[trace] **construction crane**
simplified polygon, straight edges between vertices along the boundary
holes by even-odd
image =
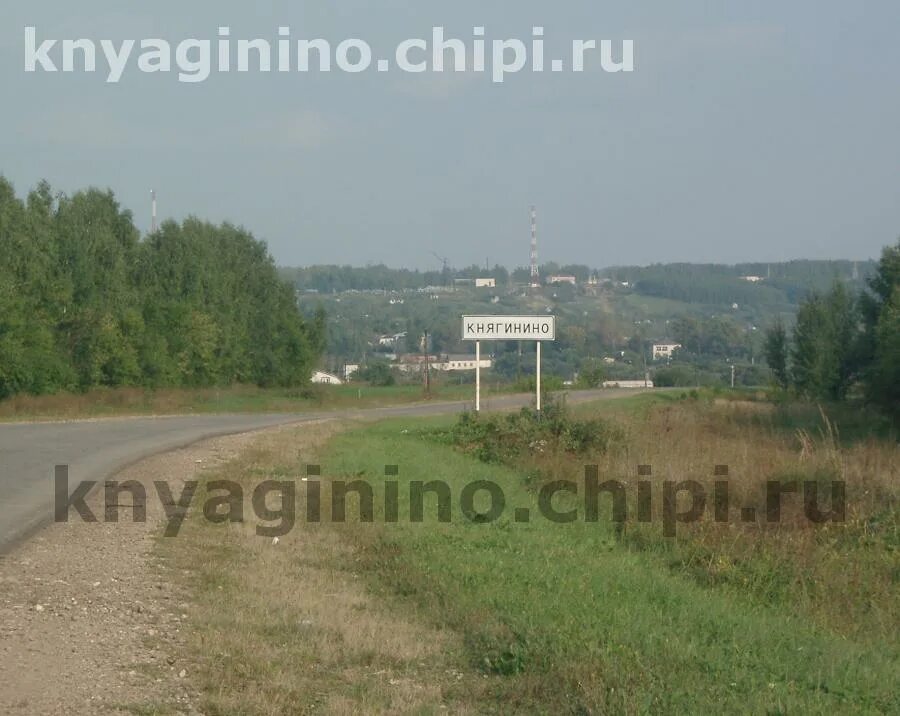
[[[430,252],[441,262],[442,266],[442,276],[443,276],[445,285],[449,285],[449,260],[445,257],[440,256],[435,251]]]

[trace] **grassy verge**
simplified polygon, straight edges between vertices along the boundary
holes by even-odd
[[[472,525],[457,512],[453,523],[398,524],[383,532],[367,551],[373,578],[397,598],[428,611],[433,622],[462,633],[470,666],[500,677],[484,709],[580,712],[761,712],[892,711],[900,706],[893,685],[900,658],[897,641],[896,554],[886,546],[848,540],[843,549],[835,549],[835,534],[827,536],[819,553],[833,552],[824,569],[833,579],[850,570],[836,585],[823,583],[795,605],[796,590],[772,593],[771,583],[784,579],[789,562],[767,570],[765,553],[727,563],[736,569],[760,570],[758,585],[747,586],[744,580],[697,580],[692,569],[719,569],[717,560],[702,561],[689,557],[696,533],[667,548],[660,539],[619,540],[608,526],[578,522],[564,525],[533,518],[528,524],[515,524],[511,507],[527,507],[536,515],[535,495],[521,470],[479,462],[450,448],[416,438],[413,425],[395,423],[336,437],[326,458],[340,474],[376,476],[383,462],[401,464],[401,480],[446,480],[457,496],[465,483],[482,478],[501,485],[507,500],[506,517],[487,525]],[[562,478],[559,455],[545,455],[533,461],[555,478]],[[786,583],[809,584],[808,575],[788,573]],[[659,431],[648,429],[645,443],[660,443]],[[701,452],[704,447],[686,442],[682,453]],[[850,608],[854,596],[863,602]]]
[[[362,523],[357,499],[349,497],[347,521],[331,523],[329,490],[323,489],[322,523],[299,522],[277,545],[253,533],[256,520],[248,514],[244,525],[214,525],[195,516],[178,539],[161,544],[173,569],[190,572],[197,605],[215,605],[192,614],[193,679],[204,694],[204,713],[272,714],[288,712],[539,713],[895,712],[900,709],[895,680],[900,666],[900,552],[897,511],[898,445],[873,439],[842,445],[828,425],[791,432],[764,414],[777,408],[747,401],[683,400],[667,393],[578,408],[587,417],[609,421],[602,440],[563,427],[557,438],[535,439],[533,424],[522,417],[505,436],[492,429],[465,433],[477,443],[487,433],[496,447],[515,441],[516,450],[480,452],[452,437],[452,419],[392,421],[340,431],[325,427],[281,431],[215,476],[251,486],[265,479],[293,479],[300,488],[298,514],[304,516],[304,462],[322,463],[324,485],[338,479],[366,482],[374,490],[374,521]],[[713,464],[728,464],[738,504],[758,505],[760,484],[774,476],[837,478],[847,483],[847,522],[814,528],[787,509],[783,524],[700,522],[680,525],[677,540],[663,538],[658,520],[615,530],[608,521],[552,523],[539,514],[537,490],[552,479],[577,480],[586,461],[633,487],[636,464],[652,464],[654,480],[694,478],[709,486]],[[501,488],[506,504],[501,517],[483,524],[464,516],[459,498],[467,484],[486,480]],[[451,521],[439,522],[435,495],[426,496],[423,522],[409,521],[409,483],[432,480],[448,484],[452,498]],[[387,482],[396,482],[401,498],[396,522],[387,522],[384,497]],[[478,512],[488,507],[483,491],[473,505]],[[398,466],[399,475],[386,477],[385,465]]]
[[[322,445],[340,429],[333,423],[321,423],[264,434],[252,449],[216,472],[206,475],[195,501],[201,505],[216,491],[209,492],[210,480],[230,480],[246,488],[245,522],[213,524],[198,511],[186,521],[178,538],[158,540],[164,578],[187,580],[195,605],[190,614],[189,652],[183,656],[193,685],[201,692],[200,711],[211,716],[237,715],[395,713],[472,713],[472,700],[483,688],[481,675],[467,668],[463,647],[457,634],[428,624],[415,610],[373,597],[362,565],[363,551],[345,534],[345,526],[304,523],[277,540],[255,534],[260,521],[249,505],[252,489],[263,480],[294,479],[300,488],[306,464],[319,461]]]
[[[252,386],[236,386],[224,388],[147,390],[134,388],[123,388],[43,396],[18,395],[0,402],[0,421],[44,419],[66,419],[136,415],[199,413],[289,412],[347,408],[362,408],[418,402],[426,399],[421,386],[413,385],[378,387],[359,385],[327,386],[322,385],[296,389],[265,389]],[[431,400],[472,400],[474,387],[449,383],[433,387]],[[505,388],[485,385],[482,390],[485,397],[505,392]]]

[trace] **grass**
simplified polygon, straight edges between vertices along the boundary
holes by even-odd
[[[18,395],[0,402],[0,421],[14,421],[44,419],[65,419],[168,414],[205,413],[290,412],[347,408],[363,408],[417,402],[425,399],[421,385],[402,385],[381,387],[351,384],[339,386],[316,385],[299,389],[266,389],[253,386],[236,386],[221,388],[151,390],[135,388],[98,389],[82,393],[65,393],[43,396]],[[472,400],[474,386],[447,383],[434,385],[431,400]],[[481,387],[485,396],[502,393],[506,389],[486,383]]]
[[[660,712],[885,713],[900,711],[896,677],[900,666],[900,553],[897,482],[900,452],[895,442],[873,439],[842,443],[828,419],[793,431],[764,416],[780,409],[763,403],[695,398],[666,393],[577,407],[580,414],[615,422],[616,445],[591,455],[576,455],[551,440],[504,464],[488,464],[446,443],[452,419],[396,420],[342,430],[327,426],[277,432],[216,475],[250,486],[263,479],[297,479],[307,462],[322,463],[326,482],[338,478],[366,481],[375,490],[375,521],[361,524],[353,496],[347,523],[301,523],[276,545],[252,533],[256,518],[229,527],[192,519],[180,539],[162,542],[173,568],[193,570],[195,603],[216,605],[191,616],[195,681],[204,693],[204,713],[272,714],[288,712],[521,713],[656,713]],[[844,480],[847,486],[847,522],[813,528],[789,504],[782,524],[702,521],[678,526],[677,540],[663,538],[658,518],[617,531],[607,522],[558,524],[541,517],[536,490],[552,479],[577,479],[586,460],[634,488],[636,464],[652,464],[654,480],[694,477],[709,487],[713,464],[729,464],[737,504],[759,505],[759,487],[772,476]],[[443,480],[453,495],[451,522],[438,522],[433,498],[427,498],[424,523],[410,523],[405,499],[397,523],[384,523],[384,480],[395,480],[403,497],[412,481]],[[484,525],[465,519],[458,500],[464,486],[479,479],[501,487],[507,504],[501,517]],[[528,508],[530,520],[518,522],[514,508]],[[385,465],[398,465],[399,476],[385,478]],[[323,490],[323,514],[329,515],[328,490]]]
[[[158,548],[167,576],[179,580],[188,573],[196,607],[191,613],[190,652],[184,655],[194,685],[201,689],[200,711],[208,715],[310,713],[434,713],[451,703],[454,713],[466,713],[466,696],[480,689],[480,675],[466,671],[460,639],[452,632],[431,627],[422,618],[373,597],[362,575],[359,550],[335,526],[307,524],[281,537],[278,544],[254,534],[258,522],[248,504],[245,523],[214,525],[196,514],[186,522],[179,539],[159,539]],[[256,446],[206,479],[231,479],[251,490],[261,480],[302,475],[305,463],[317,461],[322,444],[339,429],[334,423],[321,423],[265,435]],[[205,502],[210,493],[197,495]]]
[[[540,520],[518,525],[508,516],[488,526],[470,524],[458,516],[452,524],[394,525],[369,546],[370,566],[375,582],[419,608],[431,606],[430,619],[463,634],[470,666],[501,677],[485,710],[560,710],[564,712],[762,712],[891,711],[900,707],[893,685],[900,660],[895,634],[897,573],[871,563],[854,563],[861,545],[835,555],[827,565],[830,577],[851,568],[853,575],[792,606],[795,591],[787,588],[780,598],[763,589],[747,589],[743,583],[710,583],[690,575],[686,554],[657,540],[653,549],[640,549],[601,525],[578,522],[566,526]],[[386,423],[375,430],[338,436],[328,456],[340,473],[373,475],[382,461],[400,462],[403,479],[445,479],[458,495],[464,482],[486,478],[502,485],[509,506],[528,506],[535,515],[535,498],[519,470],[488,466],[451,450],[402,434],[413,426]],[[847,610],[854,593],[864,598],[865,604]],[[764,570],[765,555],[751,564]],[[647,441],[658,440],[658,433],[647,430]],[[547,462],[559,465],[558,456],[547,456]]]

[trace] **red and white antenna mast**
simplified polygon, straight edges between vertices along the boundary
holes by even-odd
[[[537,262],[537,214],[536,209],[533,205],[531,208],[531,249],[530,256],[531,268],[530,279],[532,288],[540,288],[540,280]]]

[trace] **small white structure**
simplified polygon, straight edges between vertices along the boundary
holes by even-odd
[[[549,276],[547,280],[548,284],[554,285],[555,284],[561,284],[566,283],[574,286],[577,284],[577,280],[575,276],[553,275],[555,276]]]
[[[602,388],[650,388],[654,387],[652,380],[607,380],[602,383]]]
[[[407,373],[423,372],[426,358],[423,354],[407,354],[397,358],[392,367],[402,372]],[[429,365],[429,369],[435,369],[435,365],[441,361],[437,355],[429,355],[427,361]]]
[[[740,279],[748,282],[755,283],[760,282],[766,280],[760,276],[750,275],[745,276],[741,276]]]
[[[447,355],[442,357],[442,360],[434,365],[435,370],[448,371],[464,371],[475,370],[477,366],[483,369],[489,369],[493,366],[491,358],[481,358],[476,361],[475,355]]]
[[[475,284],[476,288],[496,288],[496,278],[475,278]]]
[[[675,343],[660,343],[653,345],[652,350],[653,358],[657,360],[665,358],[669,358],[673,355],[674,351],[682,347],[681,344]]]
[[[311,382],[319,384],[342,385],[343,381],[336,375],[322,371],[314,371],[311,377]]]
[[[344,380],[349,380],[354,374],[358,372],[360,367],[359,364],[345,364],[343,370]]]
[[[401,332],[396,334],[379,336],[377,340],[378,345],[383,346],[395,346],[407,337],[407,332]]]

